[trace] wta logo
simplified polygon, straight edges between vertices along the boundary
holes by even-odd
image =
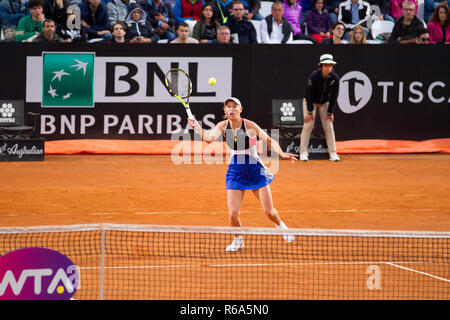
[[[0,257],[0,300],[67,300],[71,298],[79,287],[80,283],[79,273],[77,268],[69,258],[59,252],[44,248],[25,248],[10,252]]]

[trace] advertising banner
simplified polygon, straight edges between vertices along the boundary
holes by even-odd
[[[177,67],[186,71],[191,76],[193,91],[190,100],[191,110],[206,129],[213,128],[223,117],[223,101],[230,96],[238,97],[243,105],[243,117],[257,122],[263,129],[282,128],[284,124],[299,133],[303,125],[301,105],[309,75],[318,68],[320,54],[331,53],[337,63],[334,70],[340,77],[340,91],[335,111],[335,132],[337,141],[360,139],[424,140],[449,137],[450,72],[447,46],[391,45],[341,46],[261,45],[250,46],[182,45],[116,46],[101,44],[80,45],[52,44],[48,45],[1,43],[0,55],[9,62],[4,68],[6,76],[0,78],[0,99],[24,100],[26,112],[40,112],[39,132],[46,140],[89,139],[109,139],[168,140],[172,135],[193,131],[188,127],[185,110],[164,86],[164,75],[171,68]],[[216,85],[207,84],[210,77],[216,78]]]

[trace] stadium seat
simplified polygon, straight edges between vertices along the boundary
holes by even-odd
[[[372,33],[372,37],[377,40],[377,36],[384,33],[391,33],[394,26],[394,23],[390,21],[384,20],[377,20],[372,23],[372,27],[371,31]]]
[[[366,40],[367,44],[380,44],[384,43],[383,41],[368,39]]]
[[[313,42],[309,40],[300,39],[298,40],[294,40],[293,39],[292,44],[314,44]]]
[[[260,43],[262,42],[261,33],[261,22],[256,20],[250,20],[254,26],[256,31],[257,36],[257,40],[259,44]]]
[[[261,1],[261,6],[259,10],[259,12],[264,18],[271,14],[271,9],[273,2],[269,1]]]
[[[185,22],[189,25],[190,31],[190,35],[188,36],[192,37],[193,31],[193,29],[195,25],[198,22],[194,20],[185,20]]]
[[[424,19],[424,15],[425,1],[423,0],[417,0],[418,7],[417,16],[419,18],[423,21]]]

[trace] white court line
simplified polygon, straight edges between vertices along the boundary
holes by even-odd
[[[278,212],[283,213],[318,213],[325,212],[359,212],[386,212],[401,211],[399,210],[391,210],[393,209],[379,210],[374,209],[372,210],[364,210],[350,209],[336,210],[330,209],[332,210],[278,210]],[[152,212],[151,211],[147,212],[136,212],[133,214],[140,215],[146,215],[169,214],[225,214],[229,211],[217,211],[219,212],[213,211],[176,211],[178,212],[170,211],[156,211]],[[242,210],[241,213],[246,213],[259,212],[259,210],[252,211],[246,210]],[[424,210],[430,210],[428,209],[421,209]]]
[[[409,268],[390,262],[383,262],[386,264],[402,269],[409,271],[414,272],[430,277],[450,283],[450,280],[448,279],[437,276],[427,273],[417,270]]]
[[[183,212],[164,211],[160,211],[158,212],[137,212],[134,214],[139,215],[149,215],[166,214],[178,214]]]
[[[385,262],[305,262],[303,263],[267,263],[245,264],[214,264],[209,266],[214,267],[250,267],[271,266],[297,266],[318,265],[349,265],[370,264],[380,264]]]
[[[154,266],[125,266],[107,267],[103,267],[103,269],[147,269],[166,268],[197,268],[202,266],[200,265],[159,265],[161,266],[156,265]],[[101,269],[101,267],[79,267],[79,269],[83,270]]]
[[[133,214],[140,215],[149,215],[168,214],[217,214],[218,212],[211,211],[179,211],[175,212],[171,211],[157,211],[153,212],[136,212]],[[227,211],[222,211],[224,212],[219,212],[220,213],[227,213]],[[245,211],[241,211],[241,213],[243,212]]]
[[[424,208],[413,208],[411,209],[343,209],[313,210],[278,210],[279,213],[347,213],[381,212],[419,212],[438,211],[438,209]],[[132,213],[138,215],[154,215],[177,214],[206,214],[210,215],[221,214],[226,214],[229,212],[225,210],[221,211],[159,211],[137,212]],[[36,213],[26,214],[17,214],[13,213],[1,214],[0,212],[0,216],[9,217],[13,217],[30,215],[34,216],[41,215]],[[123,213],[115,212],[95,212],[86,214],[90,215],[120,215]],[[69,215],[68,213],[50,213],[49,216],[64,216]],[[241,213],[253,213],[260,212],[260,210],[242,210]]]
[[[110,213],[95,212],[93,213],[87,213],[90,215],[120,215],[121,213],[114,212]]]
[[[371,265],[376,264],[394,264],[393,262],[375,261],[363,261],[359,262],[356,261],[352,262],[315,262],[293,263],[258,263],[250,264],[252,263],[238,264],[213,264],[203,265],[205,267],[252,267],[291,266],[326,265],[363,265],[367,264]],[[202,265],[145,265],[147,266],[118,266],[104,267],[104,269],[142,269],[175,268],[197,268],[202,267]],[[97,269],[101,269],[100,265],[95,267],[79,267],[79,269],[90,270]],[[414,262],[400,261],[394,263],[400,263],[405,264],[412,263],[416,264],[425,262]]]
[[[437,209],[425,208],[420,208],[416,209],[415,208],[411,209],[339,209],[317,210],[278,210],[279,213],[354,213],[377,212],[406,212],[410,211],[415,212],[431,211],[435,211]],[[170,214],[225,214],[229,212],[224,210],[225,211],[172,211],[136,212],[133,214],[140,215],[147,215]],[[248,211],[250,210],[244,210],[240,213],[247,213],[260,212],[260,210]]]
[[[327,210],[278,210],[279,212],[284,213],[313,213],[320,212],[318,213],[327,212],[334,212],[332,213],[341,212],[396,212],[405,211],[404,209],[400,210],[401,209],[331,209]],[[431,209],[416,209],[419,210],[433,210]]]

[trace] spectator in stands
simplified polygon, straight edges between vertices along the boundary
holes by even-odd
[[[193,20],[198,21],[200,18],[203,6],[204,6],[205,2],[204,0],[176,0],[175,5],[173,9],[175,15],[176,21],[176,25],[179,25],[179,23],[188,20]]]
[[[309,13],[312,9],[313,8],[312,1],[313,0],[300,0],[299,3],[301,5],[302,9],[302,14],[300,24],[303,25],[306,23],[306,18]]]
[[[271,15],[268,15],[261,23],[261,43],[269,44],[279,44],[292,43],[293,37],[293,33],[291,24],[283,16],[284,12],[284,8],[282,2],[273,2],[271,9]]]
[[[430,44],[430,37],[429,30],[426,28],[420,28],[417,32],[416,44]]]
[[[325,38],[329,38],[331,34],[331,25],[332,27],[331,19],[329,15],[325,9],[324,11],[324,0],[313,0],[313,9],[311,10],[306,18],[307,27],[309,35],[315,39],[319,44]]]
[[[129,41],[126,37],[126,26],[124,22],[119,21],[112,24],[112,33],[113,39],[110,41],[113,43],[128,43]]]
[[[415,6],[415,10],[414,14],[417,15],[418,9],[418,4],[417,0],[389,0],[390,2],[390,16],[391,16],[396,20],[402,16],[402,3],[405,1],[413,2]]]
[[[225,25],[218,27],[217,39],[214,41],[215,43],[228,44],[232,43],[231,38],[231,33],[229,27]]]
[[[395,22],[394,18],[389,15],[389,11],[388,0],[367,0],[367,1],[370,5],[373,11],[375,6],[379,8],[379,13],[377,10],[372,13],[376,16],[375,19],[380,20],[385,20],[393,22]]]
[[[37,37],[33,39],[33,42],[64,42],[63,38],[59,37],[55,32],[56,30],[55,21],[51,19],[45,19],[43,23],[43,30]]]
[[[5,40],[10,41],[15,41],[15,35],[19,22],[19,20],[29,14],[29,10],[27,4],[28,0],[1,0],[0,5],[0,24],[3,31]]]
[[[350,43],[353,44],[366,44],[367,42],[366,38],[366,34],[363,27],[361,25],[357,25],[352,29],[350,37]]]
[[[428,29],[430,33],[430,43],[449,44],[450,42],[450,12],[449,7],[445,4],[440,4],[434,12],[428,24]]]
[[[196,39],[201,43],[213,43],[217,36],[218,29],[220,25],[217,21],[217,14],[214,9],[213,5],[210,3],[206,3],[203,8],[200,19],[194,26],[193,31],[192,37]]]
[[[416,43],[417,31],[424,26],[422,21],[414,14],[415,8],[415,3],[408,1],[404,1],[402,10],[403,12],[403,16],[396,20],[396,21],[389,39],[388,38],[388,43],[398,43],[403,44],[412,43]]]
[[[291,25],[293,29],[293,34],[294,38],[297,34],[302,34],[301,23],[300,24],[302,13],[302,8],[298,0],[284,0],[283,6],[284,8],[284,16]]]
[[[219,24],[223,25],[227,23],[228,20],[231,15],[231,6],[233,2],[233,0],[212,0],[211,2],[218,16],[218,20]]]
[[[130,5],[128,14],[125,21],[126,27],[126,38],[132,43],[157,43],[160,38],[156,33],[150,23],[147,19],[147,13],[137,4],[134,3]]]
[[[45,14],[46,19],[52,19],[54,22],[57,29],[61,27],[64,22],[65,24],[67,14],[66,13],[67,8],[68,8],[71,3],[70,0],[44,0],[43,10],[44,16]]]
[[[107,3],[109,21],[111,25],[112,25],[117,22],[122,21],[120,22],[125,22],[126,18],[127,17],[130,4],[135,3],[135,0],[109,0]]]
[[[65,42],[85,42],[87,38],[86,32],[86,28],[80,25],[78,29],[75,25],[75,18],[76,10],[72,10],[71,12],[67,13],[67,17],[65,22],[61,25],[59,29],[57,29],[57,33],[63,38]]]
[[[344,34],[344,39],[347,40],[349,39],[349,32],[357,25],[362,25],[366,33],[369,31],[366,28],[367,21],[371,15],[370,4],[362,0],[347,0],[340,3],[339,8],[338,21],[342,22],[346,28],[346,32]]]
[[[193,38],[189,36],[190,34],[190,29],[189,25],[185,22],[180,22],[176,30],[178,37],[170,43],[175,43],[194,44],[199,44],[198,40]]]
[[[424,3],[424,20],[425,22],[429,22],[434,12],[438,7],[441,4],[447,4],[447,7],[450,7],[450,0],[445,1],[441,0],[425,0]]]
[[[338,20],[339,6],[340,0],[328,0],[323,2],[327,11],[330,17],[332,25],[336,23]],[[383,0],[386,1],[388,0]]]
[[[244,17],[244,5],[241,1],[237,0],[232,3],[232,16],[228,20],[226,24],[230,29],[232,35],[237,34],[239,44],[252,43],[257,43],[257,36],[256,31],[252,23],[248,19]]]
[[[329,38],[324,38],[321,42],[321,44],[343,44],[342,39],[345,31],[345,27],[343,23],[339,22],[336,22],[332,27],[332,36]]]
[[[175,16],[172,8],[169,3],[164,3],[160,0],[147,0],[143,3],[140,3],[142,7],[147,14],[147,18],[151,24],[158,36],[162,39],[167,39],[168,42],[170,42],[176,38],[175,25]]]
[[[298,40],[303,39],[312,41],[313,43],[317,43],[315,39],[309,36],[303,34],[300,21],[302,16],[302,8],[298,1],[299,0],[284,0],[283,6],[284,8],[284,17],[291,25],[293,29],[293,39]]]
[[[83,2],[80,6],[81,16],[81,25],[86,28],[86,31],[88,39],[89,40],[96,38],[100,38],[108,40],[112,40],[112,35],[110,30],[110,26],[107,6],[99,0],[88,0]]]
[[[260,21],[264,19],[266,17],[263,17],[259,12],[260,7],[261,9],[261,5],[260,0],[242,0],[245,10],[244,16],[249,20],[255,20]]]
[[[31,14],[20,19],[17,29],[16,34],[16,42],[30,42],[34,40],[42,31],[43,24],[42,24],[45,19],[43,12],[43,0],[31,0],[27,3]]]

